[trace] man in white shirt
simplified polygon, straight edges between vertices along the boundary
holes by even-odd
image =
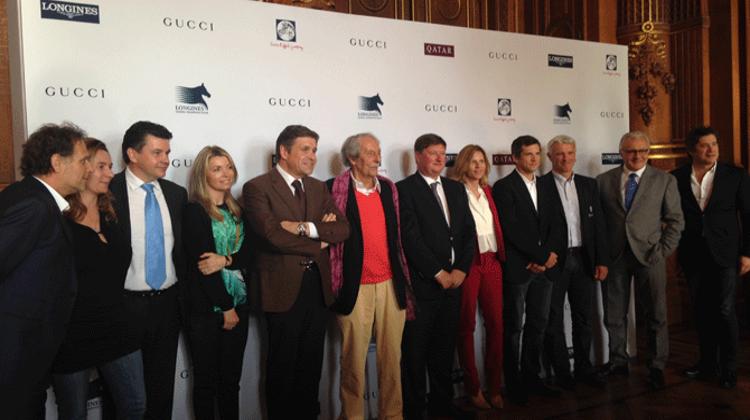
[[[9,186],[0,193],[0,338],[0,410],[2,417],[10,419],[43,418],[47,384],[53,360],[65,336],[76,293],[72,238],[62,214],[69,206],[64,196],[84,190],[86,181],[91,171],[88,154],[83,139],[85,135],[79,128],[68,124],[60,126],[48,124],[35,131],[24,144],[21,160],[21,169],[24,179]]]
[[[177,345],[180,328],[180,303],[179,280],[184,278],[186,269],[182,238],[182,213],[187,201],[187,193],[184,188],[163,178],[169,165],[171,132],[161,125],[145,121],[138,121],[125,132],[122,145],[122,154],[127,168],[113,177],[110,188],[115,198],[114,205],[123,234],[129,241],[133,252],[124,287],[124,305],[128,321],[128,339],[136,340],[141,346],[147,397],[146,419],[170,419],[172,414]]]
[[[605,311],[605,325],[609,334],[609,362],[604,371],[608,374],[629,374],[627,347],[627,316],[630,298],[631,278],[635,281],[636,298],[644,309],[649,339],[645,354],[648,361],[650,385],[655,389],[664,388],[664,370],[668,355],[669,341],[667,323],[666,288],[666,273],[665,260],[676,249],[684,224],[675,177],[647,164],[650,144],[650,140],[645,133],[635,131],[624,134],[620,141],[620,153],[623,159],[623,165],[605,172],[597,177],[602,208],[605,216],[612,263],[609,268],[608,278],[603,282],[603,295]]]
[[[553,183],[544,181],[536,176],[541,160],[541,145],[537,139],[528,134],[515,139],[510,147],[516,170],[494,184],[493,193],[505,239],[506,259],[504,266],[503,290],[505,333],[505,374],[510,400],[519,405],[527,404],[528,393],[551,397],[559,395],[559,391],[547,386],[540,378],[540,355],[548,319],[553,281],[559,276],[558,258],[565,249],[563,228],[565,224]]]
[[[681,204],[685,219],[685,228],[678,247],[678,260],[683,268],[690,290],[700,348],[700,357],[696,365],[686,370],[685,374],[691,378],[709,380],[720,374],[719,384],[723,388],[730,389],[736,386],[738,327],[735,307],[737,278],[750,271],[750,182],[746,170],[718,162],[720,154],[717,132],[710,127],[697,127],[686,136],[686,145],[691,161],[671,173],[676,177],[681,199]]]

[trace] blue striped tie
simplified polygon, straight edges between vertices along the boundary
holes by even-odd
[[[146,282],[152,289],[156,290],[160,289],[166,278],[165,255],[163,226],[159,203],[155,196],[153,184],[143,184],[141,187],[146,191],[145,210],[145,266]]]
[[[625,207],[628,211],[631,207],[636,193],[639,185],[636,179],[637,175],[635,173],[631,173],[628,177],[625,188]]]

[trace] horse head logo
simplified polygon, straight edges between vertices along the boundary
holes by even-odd
[[[570,113],[572,113],[572,110],[568,102],[566,104],[562,106],[559,105],[555,105],[555,117],[570,120]]]
[[[202,104],[208,110],[208,106],[203,97],[211,97],[211,94],[207,90],[203,82],[200,86],[192,87],[188,87],[176,86],[176,100],[181,103],[190,104]]]
[[[359,96],[360,108],[361,111],[375,111],[382,115],[379,105],[385,105],[378,93],[374,96],[369,97]]]

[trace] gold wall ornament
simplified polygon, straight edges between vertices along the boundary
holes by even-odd
[[[641,32],[636,40],[629,42],[629,79],[636,83],[636,94],[639,104],[639,113],[646,126],[650,125],[654,113],[655,99],[657,95],[656,86],[661,83],[666,94],[671,94],[675,87],[676,79],[673,74],[665,70],[664,62],[666,62],[666,44],[655,30],[655,24],[650,20],[641,24]]]

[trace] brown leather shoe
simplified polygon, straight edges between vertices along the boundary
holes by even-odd
[[[493,408],[497,409],[501,409],[504,408],[504,401],[502,395],[499,393],[490,396],[490,401],[489,401]]]
[[[475,408],[482,410],[488,410],[492,408],[492,407],[487,401],[484,396],[482,392],[480,391],[477,395],[471,396],[469,397],[470,401]]]

